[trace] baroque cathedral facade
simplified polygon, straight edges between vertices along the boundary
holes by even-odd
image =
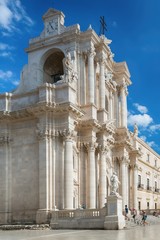
[[[136,124],[132,133],[127,126],[127,101],[128,87],[131,83],[129,71],[126,62],[115,62],[110,47],[111,40],[107,39],[104,35],[98,36],[94,30],[90,27],[82,33],[78,24],[68,27],[64,26],[64,14],[54,9],[50,9],[43,15],[44,29],[40,36],[30,40],[27,50],[28,56],[28,64],[23,67],[19,86],[11,93],[0,94],[0,219],[0,223],[7,223],[25,219],[44,222],[50,212],[56,209],[76,209],[81,207],[88,209],[101,209],[107,204],[107,197],[110,193],[110,178],[113,172],[116,172],[120,181],[119,192],[123,200],[123,209],[126,204],[130,208],[141,209],[160,209],[160,195],[159,191],[160,185],[160,156],[143,141],[138,136],[138,130]]]

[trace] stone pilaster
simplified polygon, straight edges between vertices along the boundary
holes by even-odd
[[[122,84],[120,88],[121,104],[121,127],[127,127],[127,101],[126,97],[127,99],[127,93],[128,95],[126,84],[124,84],[126,83]]]
[[[54,200],[55,198],[55,188],[53,188],[53,182],[55,181],[53,167],[54,169],[53,162],[53,150],[54,146],[52,141],[55,134],[48,125],[47,121],[48,117],[46,115],[46,122],[38,124],[37,129],[37,137],[39,141],[39,209],[37,213],[36,219],[37,223],[48,222],[48,217],[49,211],[51,211],[54,206],[55,202]]]
[[[11,202],[11,190],[12,192],[11,185],[12,178],[11,173],[12,173],[11,168],[11,144],[12,140],[10,137],[9,131],[7,129],[2,133],[0,133],[0,149],[1,161],[2,159],[4,160],[0,162],[0,183],[1,181],[0,188],[0,193],[1,191],[0,200],[0,209],[1,213],[0,218],[0,224],[7,224],[11,222],[11,207],[12,209]]]
[[[133,207],[136,209],[138,209],[138,205],[137,194],[138,178],[138,166],[139,165],[135,164],[133,170],[133,195],[134,193],[133,198]]]
[[[106,190],[106,157],[107,147],[103,146],[99,146],[100,155],[99,168],[99,207],[102,208],[103,208],[106,202],[107,193]]]
[[[100,109],[105,109],[105,73],[104,69],[105,65],[105,59],[103,55],[100,60],[100,81],[99,92],[99,96],[100,100],[99,98]]]
[[[90,142],[90,143],[85,146],[87,146],[88,154],[88,159],[87,174],[88,178],[87,180],[88,184],[87,189],[87,208],[93,209],[96,208],[96,171],[95,154],[95,150],[96,144],[94,142]]]
[[[94,61],[95,51],[94,46],[90,46],[92,47],[88,50],[87,54],[88,52],[88,103],[93,104],[94,104],[95,93],[94,88]]]

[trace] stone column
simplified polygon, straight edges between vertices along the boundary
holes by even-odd
[[[122,86],[121,84],[121,127],[127,127],[127,98],[126,100],[127,92],[127,88],[125,82]]]
[[[64,208],[67,209],[73,209],[73,148],[72,131],[68,130],[66,130],[66,132],[64,134],[65,145],[64,160]]]
[[[129,204],[129,178],[128,169],[129,165],[127,161],[125,165],[126,166],[126,170],[125,168],[126,174],[126,203],[128,207]]]
[[[106,188],[106,148],[103,146],[101,146],[100,149],[100,156],[99,173],[99,207],[102,208],[103,208],[106,202],[107,193]]]
[[[96,173],[95,168],[96,170],[95,159],[95,143],[91,143],[87,145],[88,149],[88,164],[87,168],[88,176],[88,187],[87,191],[88,197],[87,202],[88,208],[92,209],[96,208]]]
[[[126,201],[126,170],[125,172],[126,168],[125,160],[122,160],[121,165],[121,179],[122,177],[121,181],[122,195],[122,208],[123,210],[126,204],[127,204]]]
[[[88,50],[88,102],[93,104],[94,102],[94,97],[95,93],[94,90],[94,57],[95,55],[94,46],[90,46],[92,47]]]
[[[105,58],[103,57],[101,57],[100,62],[100,82],[99,91],[100,103],[99,101],[100,105],[100,109],[105,109],[105,76],[104,72]]]
[[[138,209],[138,205],[137,194],[138,178],[138,166],[139,165],[135,164],[133,170],[133,207],[136,209]]]

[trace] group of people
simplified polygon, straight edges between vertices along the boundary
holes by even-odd
[[[140,215],[142,216],[141,221],[142,224],[145,225],[147,224],[146,219],[147,219],[147,215],[145,211],[143,209]],[[130,210],[131,211],[131,215],[134,220],[135,224],[136,222],[137,210],[135,209],[131,209],[133,210]],[[126,204],[125,206],[125,219],[128,220],[130,219],[129,216],[129,210],[127,206]]]

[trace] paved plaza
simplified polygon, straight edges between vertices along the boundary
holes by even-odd
[[[143,239],[148,240],[153,240],[157,239],[157,236],[159,236],[159,229],[160,225],[156,224],[157,225],[139,226],[133,227],[122,230],[117,231],[115,230],[26,230],[4,231],[0,231],[0,240],[65,240],[97,240],[101,239],[106,240],[134,240],[138,239],[143,240]]]

